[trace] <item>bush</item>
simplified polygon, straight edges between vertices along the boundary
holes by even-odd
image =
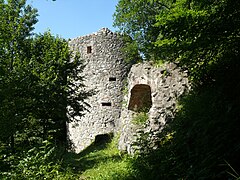
[[[1,172],[0,173],[0,178],[5,180],[18,179],[34,180],[39,179],[65,179],[66,177],[69,179],[74,179],[73,176],[70,171],[62,171],[61,165],[61,161],[56,158],[56,148],[48,141],[44,141],[40,147],[35,147],[25,152],[24,152],[17,157],[17,155],[11,156],[8,157],[6,161],[10,164],[11,164],[9,171]]]

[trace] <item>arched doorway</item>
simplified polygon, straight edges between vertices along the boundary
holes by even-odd
[[[131,90],[131,94],[129,103],[128,108],[130,110],[137,112],[148,112],[150,109],[152,105],[151,90],[150,86],[149,85],[141,84],[136,84]]]

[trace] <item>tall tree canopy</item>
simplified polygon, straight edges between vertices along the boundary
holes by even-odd
[[[0,170],[0,178],[9,179],[42,179],[44,175],[49,179],[59,175],[59,165],[58,158],[54,159],[55,155],[54,147],[62,147],[66,148],[65,144],[66,140],[66,122],[73,120],[75,116],[81,116],[87,105],[84,100],[91,94],[82,90],[83,84],[83,78],[80,74],[84,67],[83,63],[78,54],[73,54],[69,49],[68,42],[61,38],[52,36],[50,32],[38,35],[32,33],[34,26],[37,21],[37,10],[26,4],[26,0],[0,0],[0,103]],[[58,164],[54,165],[53,160]],[[73,83],[78,81],[78,84]]]
[[[240,2],[232,0],[222,0],[218,1],[212,0],[208,1],[202,0],[168,0],[120,0],[118,4],[114,15],[115,21],[114,25],[119,27],[121,31],[129,35],[134,39],[133,43],[137,42],[140,52],[144,54],[147,60],[160,60],[177,62],[182,66],[187,67],[192,78],[198,81],[203,80],[215,64],[219,62],[239,55],[239,50],[237,44],[239,44],[240,26],[239,20],[240,14]]]
[[[9,0],[7,1],[1,0],[0,5],[0,17],[1,19],[0,30],[0,113],[1,117],[0,122],[1,127],[0,138],[5,141],[11,137],[12,148],[14,149],[14,137],[21,142],[27,143],[31,140],[30,136],[34,136],[45,139],[50,135],[59,138],[60,134],[63,134],[61,138],[67,137],[64,133],[65,125],[66,121],[70,120],[66,115],[72,116],[81,115],[86,106],[84,100],[89,94],[79,90],[83,86],[82,82],[83,78],[79,74],[83,68],[83,63],[79,58],[78,54],[74,55],[70,52],[67,41],[58,37],[54,37],[48,32],[42,35],[33,35],[32,31],[37,20],[37,10],[32,8],[26,4],[26,0]],[[81,82],[77,85],[73,84],[73,80]],[[67,105],[72,110],[67,112]]]
[[[117,5],[116,10],[114,14],[114,26],[117,26],[123,32],[130,36],[134,41],[132,42],[133,44],[137,42],[137,47],[140,52],[147,58],[152,58],[153,54],[154,44],[153,44],[156,40],[159,34],[159,29],[155,26],[156,20],[156,16],[160,13],[165,11],[166,9],[169,10],[169,6],[171,2],[166,0],[162,1],[142,0],[120,0]]]
[[[30,58],[28,49],[29,43],[29,38],[33,29],[33,25],[37,22],[37,11],[29,6],[25,6],[25,0],[18,1],[14,0],[10,0],[7,2],[3,0],[0,3],[0,16],[1,20],[0,31],[0,47],[1,45],[0,54],[0,94],[1,130],[1,137],[5,138],[13,134],[16,130],[15,125],[19,122],[25,117],[26,108],[26,104],[24,99],[21,95],[24,91],[22,92],[23,83],[22,82],[26,76],[25,72],[28,59]]]

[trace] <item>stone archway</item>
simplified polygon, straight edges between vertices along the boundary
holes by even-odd
[[[151,90],[150,86],[145,84],[136,84],[131,90],[131,94],[129,102],[128,109],[137,112],[148,112],[150,109],[152,105]]]

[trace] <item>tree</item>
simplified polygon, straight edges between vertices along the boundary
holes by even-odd
[[[0,0],[0,59],[0,160],[0,178],[9,179],[13,179],[20,178],[25,179],[34,178],[32,179],[46,178],[59,177],[60,162],[59,159],[60,149],[56,154],[56,147],[66,148],[65,144],[66,140],[66,123],[74,119],[67,117],[81,116],[87,105],[84,100],[92,93],[83,91],[83,78],[80,74],[84,68],[83,61],[78,54],[73,54],[69,49],[68,42],[61,38],[52,36],[50,32],[38,35],[33,34],[34,25],[37,21],[37,11],[29,6],[25,5],[26,0]]]
[[[151,58],[152,53],[154,48],[153,42],[155,42],[158,36],[159,32],[158,28],[153,25],[156,23],[156,16],[159,12],[164,11],[169,8],[168,5],[168,1],[164,1],[164,3],[158,1],[146,0],[120,0],[116,6],[116,10],[114,14],[114,26],[118,26],[121,31],[132,38],[132,43],[128,43],[129,48],[132,49],[132,47],[137,47],[139,52],[146,58]]]
[[[0,68],[1,72],[0,77],[0,97],[1,125],[1,129],[5,129],[1,133],[1,137],[4,139],[11,135],[12,148],[13,148],[14,142],[13,134],[16,132],[16,125],[20,122],[24,115],[25,111],[21,111],[25,108],[24,99],[18,94],[20,90],[19,87],[21,87],[22,83],[21,81],[24,79],[24,71],[20,66],[24,66],[26,58],[28,57],[27,45],[29,40],[28,39],[31,35],[31,31],[33,30],[33,26],[37,21],[37,10],[25,5],[26,0],[10,0],[6,2],[3,0],[0,3],[0,16],[1,20],[0,31],[0,44],[1,48],[0,53]]]
[[[160,29],[158,39],[155,43],[156,47],[158,47],[161,52],[159,53],[162,57],[166,57],[168,60],[180,63],[180,65],[188,68],[191,77],[195,82],[200,83],[215,81],[214,72],[220,63],[224,69],[225,63],[229,64],[229,60],[236,59],[239,55],[236,44],[240,43],[238,38],[240,31],[239,16],[240,12],[238,7],[240,6],[239,2],[230,0],[226,1],[190,1],[180,0],[175,2],[171,9],[162,16],[160,13],[156,18],[158,22],[154,25]]]
[[[11,137],[10,143],[13,151],[16,139],[19,148],[21,144],[25,147],[41,140],[53,137],[55,141],[63,140],[66,138],[65,129],[65,123],[70,120],[67,117],[67,113],[71,116],[81,115],[82,111],[87,107],[83,100],[90,94],[79,89],[83,86],[82,82],[83,78],[79,74],[83,68],[82,62],[78,54],[74,55],[69,50],[67,41],[58,37],[53,37],[49,32],[42,35],[32,36],[33,25],[37,22],[36,18],[37,14],[35,9],[25,5],[26,0],[9,0],[9,2],[1,1],[1,22],[0,36],[1,42],[0,67],[1,71],[0,78],[0,111],[1,117],[0,122],[1,128],[0,139],[5,142]],[[78,81],[78,85],[72,84],[73,80]],[[73,110],[67,112],[67,106]]]
[[[69,51],[68,42],[60,38],[54,38],[49,32],[42,35],[37,36],[32,40],[30,51],[31,55],[29,73],[31,77],[31,85],[29,91],[31,94],[28,93],[29,98],[35,98],[31,106],[33,110],[31,114],[34,118],[38,120],[42,128],[43,137],[47,138],[48,134],[54,134],[55,138],[59,138],[61,135],[61,140],[65,140],[66,136],[65,128],[66,122],[72,120],[66,116],[81,116],[87,105],[84,101],[90,94],[90,92],[86,92],[82,90],[83,84],[82,85],[83,78],[80,74],[84,67],[83,62],[78,55],[74,55]],[[72,110],[67,112],[67,107]],[[72,82],[79,82],[77,85]]]
[[[234,1],[230,0],[224,1],[207,1],[203,0],[199,1],[191,0],[175,0],[171,1],[149,0],[145,1],[137,0],[132,1],[124,0],[120,0],[118,4],[114,15],[115,19],[115,26],[119,26],[120,30],[130,35],[137,44],[139,51],[145,55],[147,60],[154,60],[173,61],[188,69],[192,79],[199,83],[214,78],[210,75],[216,64],[230,58],[239,56],[236,44],[239,42],[239,1]]]

